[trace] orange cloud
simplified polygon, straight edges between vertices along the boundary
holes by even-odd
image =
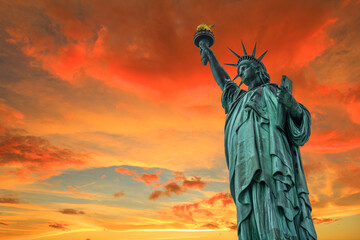
[[[0,98],[0,121],[1,125],[5,126],[14,127],[17,125],[15,124],[23,124],[23,119],[24,117],[22,113],[14,109],[3,103],[4,100]],[[0,129],[3,129],[4,132],[6,130],[2,127],[0,127]]]

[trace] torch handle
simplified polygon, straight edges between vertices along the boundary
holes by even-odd
[[[204,66],[206,66],[209,60],[209,59],[202,47],[202,45],[204,45],[208,47],[210,46],[208,45],[210,45],[208,40],[207,39],[203,39],[199,41],[200,55],[201,53],[202,58],[201,60]]]

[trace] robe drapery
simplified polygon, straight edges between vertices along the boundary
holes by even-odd
[[[279,104],[276,95],[279,86],[275,84],[264,84],[250,91],[241,90],[233,81],[227,81],[224,87],[221,101],[227,115],[225,126],[225,148],[226,160],[229,171],[230,190],[237,209],[237,227],[239,240],[266,240],[289,239],[294,240],[317,239],[311,216],[311,207],[308,195],[308,190],[301,159],[299,148],[308,141],[310,134],[311,115],[306,108],[300,104],[303,111],[301,122],[295,122],[282,104]]]

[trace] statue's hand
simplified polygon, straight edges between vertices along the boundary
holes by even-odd
[[[302,110],[298,103],[295,99],[285,88],[280,86],[280,87],[278,90],[276,95],[277,95],[278,102],[284,105],[290,112],[291,116],[295,117],[296,118],[300,118],[302,114]]]
[[[202,40],[201,42],[200,40],[199,47],[200,55],[202,56],[201,60],[204,66],[206,66],[206,65],[209,60],[209,55],[211,50],[210,49],[208,46],[208,42],[204,40]]]

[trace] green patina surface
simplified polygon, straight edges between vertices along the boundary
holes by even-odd
[[[299,147],[305,144],[309,140],[311,120],[310,114],[306,108],[295,100],[291,93],[291,81],[285,77],[284,86],[270,83],[270,77],[261,61],[266,52],[259,57],[255,58],[256,44],[252,55],[248,55],[243,44],[244,55],[240,56],[231,50],[238,59],[237,64],[227,64],[237,68],[237,77],[241,78],[241,84],[248,86],[248,91],[242,90],[229,76],[220,64],[209,46],[208,35],[198,41],[203,65],[209,63],[214,79],[223,91],[221,102],[227,116],[225,124],[225,151],[227,164],[229,171],[230,190],[237,209],[237,227],[239,240],[266,240],[289,239],[294,240],[317,239],[311,216],[311,206],[308,196],[309,194],[303,168]],[[197,33],[196,38],[203,37]]]

